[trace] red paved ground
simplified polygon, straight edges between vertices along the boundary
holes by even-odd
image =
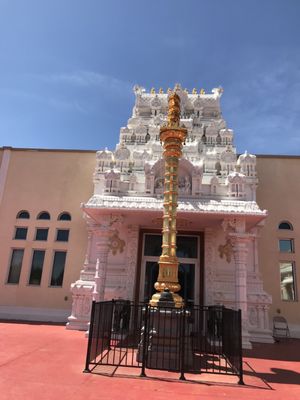
[[[184,383],[168,379],[146,379],[124,376],[107,377],[94,374],[83,374],[87,339],[82,332],[68,331],[62,326],[30,324],[4,323],[0,324],[0,400],[8,399],[71,400],[83,399],[90,400],[115,399],[128,400],[135,399],[152,400],[181,399],[257,399],[266,400],[271,399],[300,400],[300,340],[291,340],[287,342],[273,345],[256,345],[254,350],[246,352],[244,360],[246,387],[236,385],[236,378],[228,378],[212,375],[201,376],[202,383]],[[122,373],[137,373],[130,370]],[[159,374],[149,371],[154,377]]]

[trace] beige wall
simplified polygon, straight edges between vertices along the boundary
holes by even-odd
[[[0,306],[31,307],[61,309],[71,309],[70,284],[77,279],[84,260],[87,238],[85,224],[79,204],[88,200],[93,191],[92,176],[95,165],[95,152],[65,151],[22,150],[12,149],[2,202],[0,209],[0,241],[1,245],[0,260]],[[67,254],[64,278],[62,287],[50,287],[50,281],[54,250],[66,250]],[[41,285],[37,286],[28,285],[33,249],[46,249]],[[6,284],[7,280],[12,248],[25,248],[20,280],[19,284]],[[63,228],[70,229],[69,239],[67,243],[55,241],[56,228]],[[49,227],[48,241],[34,241],[36,227]],[[16,226],[28,227],[27,240],[13,240]],[[44,210],[51,214],[51,220],[36,220],[37,213]],[[57,221],[58,215],[64,211],[70,212],[72,221]],[[30,214],[30,219],[15,219],[19,210],[27,210]]]
[[[299,301],[281,301],[279,261],[295,261],[296,291],[298,290],[297,300],[300,295],[300,189],[299,181],[300,167],[300,157],[266,156],[257,156],[257,165],[259,181],[259,185],[257,193],[257,201],[260,207],[268,210],[269,214],[259,240],[259,255],[260,269],[263,275],[264,289],[273,296],[273,303],[271,307],[271,316],[275,315],[279,309],[281,314],[287,318],[290,324],[298,325],[298,329],[300,329],[300,322]],[[278,238],[294,238],[295,248],[295,252],[291,254],[279,252]],[[288,221],[292,223],[294,231],[278,230],[278,224],[282,221]]]
[[[79,204],[88,200],[93,192],[92,177],[95,165],[95,151],[72,151],[11,149],[9,163],[0,211],[0,241],[1,245],[0,258],[0,307],[20,307],[71,310],[70,284],[78,279],[85,255],[87,238],[85,224]],[[260,207],[268,210],[269,214],[259,240],[259,261],[266,291],[272,295],[271,317],[279,309],[291,324],[300,326],[299,302],[282,301],[280,295],[280,284],[279,261],[291,260],[295,262],[296,270],[296,287],[300,290],[300,259],[300,184],[299,186],[300,157],[277,157],[257,156],[259,183],[257,198]],[[49,286],[52,267],[54,250],[67,250],[67,258],[63,286],[59,288]],[[46,249],[46,254],[40,287],[28,285],[33,249]],[[6,284],[12,249],[21,248],[25,249],[19,285]],[[278,238],[295,238],[295,253],[290,254],[279,253]],[[60,243],[55,241],[56,228],[70,228],[69,243]],[[48,242],[34,241],[36,227],[49,227]],[[28,227],[27,241],[13,239],[16,226]],[[283,220],[289,220],[295,229],[291,232],[282,232],[277,229],[278,223]],[[72,214],[72,222],[57,221],[57,217],[63,210]],[[51,221],[36,220],[37,213],[44,210],[51,214]],[[29,220],[15,219],[19,210],[28,210],[31,216]],[[0,149],[0,165],[3,158],[3,149]]]

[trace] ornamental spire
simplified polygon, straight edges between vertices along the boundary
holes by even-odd
[[[169,97],[168,100],[168,115],[167,122],[168,120],[167,126],[170,127],[179,127],[180,119],[180,97],[174,92],[172,92]]]

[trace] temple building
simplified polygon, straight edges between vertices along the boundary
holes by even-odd
[[[134,86],[135,103],[127,125],[120,130],[119,142],[114,150],[86,151],[43,150],[0,148],[0,236],[2,247],[0,258],[0,318],[58,321],[67,321],[67,328],[84,330],[88,328],[92,300],[126,299],[138,302],[148,302],[154,292],[162,241],[161,236],[163,203],[164,169],[161,144],[159,138],[160,127],[166,124],[168,93],[162,90],[146,92],[142,87]],[[213,89],[211,93],[194,90],[190,93],[176,84],[175,91],[181,99],[181,123],[188,131],[178,169],[177,252],[179,270],[180,294],[187,305],[219,305],[242,310],[243,346],[250,347],[252,342],[272,342],[272,317],[279,313],[288,319],[292,336],[300,338],[300,319],[298,309],[297,285],[300,281],[295,271],[300,262],[300,253],[296,241],[300,231],[299,203],[300,189],[295,184],[300,164],[300,157],[272,156],[256,156],[248,153],[238,154],[234,145],[234,132],[226,124],[220,109],[221,88]],[[98,278],[95,286],[95,274]]]

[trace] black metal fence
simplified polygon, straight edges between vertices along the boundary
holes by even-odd
[[[155,369],[171,371],[180,373],[180,379],[185,379],[184,373],[200,374],[205,373],[235,375],[239,376],[239,384],[243,384],[242,355],[241,328],[241,311],[237,311],[218,306],[212,306],[206,307],[194,306],[190,308],[177,309],[164,307],[152,307],[147,304],[135,304],[128,301],[118,300],[105,302],[93,302],[91,317],[85,372],[91,372],[98,366],[133,367],[141,369],[141,375],[146,377],[146,369]]]

